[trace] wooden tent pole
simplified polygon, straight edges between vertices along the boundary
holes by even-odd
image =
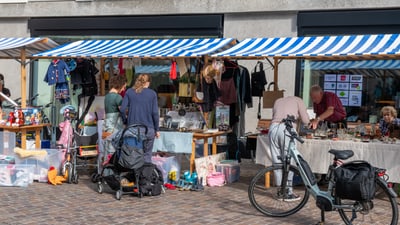
[[[21,84],[21,107],[24,108],[26,107],[26,51],[24,46],[23,48],[21,48]]]
[[[274,86],[273,84],[274,88],[274,91],[278,91],[279,90],[278,87],[278,67],[279,63],[278,58],[274,58]]]

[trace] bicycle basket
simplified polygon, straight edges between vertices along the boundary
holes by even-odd
[[[340,198],[353,200],[360,201],[366,201],[370,200],[374,198],[376,186],[375,181],[376,176],[375,173],[376,168],[372,166],[366,161],[354,161],[342,165],[334,170],[336,183],[335,190],[336,196]]]

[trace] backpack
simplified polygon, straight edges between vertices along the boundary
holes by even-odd
[[[368,162],[359,160],[347,163],[335,169],[334,173],[335,173],[336,184],[335,189],[335,193],[337,197],[345,199],[349,199],[359,201],[368,201],[374,198],[376,186],[375,180],[376,178],[376,168],[370,165]]]
[[[139,170],[139,188],[140,192],[144,195],[152,196],[156,196],[161,194],[163,190],[163,183],[164,185],[163,177],[162,173],[155,164],[151,163],[144,163],[144,164]]]

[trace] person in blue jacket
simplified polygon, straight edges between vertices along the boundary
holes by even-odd
[[[123,99],[120,109],[121,115],[123,119],[127,126],[135,124],[139,124],[147,126],[148,132],[146,136],[146,140],[143,147],[144,153],[144,161],[151,163],[152,151],[154,139],[160,137],[159,128],[159,115],[157,95],[155,91],[149,88],[151,80],[151,76],[147,74],[140,74],[137,78],[133,87],[127,90]]]

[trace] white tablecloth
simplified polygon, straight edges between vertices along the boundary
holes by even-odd
[[[355,155],[348,160],[366,160],[374,166],[387,169],[387,173],[391,182],[400,183],[400,144],[386,144],[379,142],[371,142],[367,143],[350,141],[339,141],[323,140],[305,139],[304,144],[297,142],[298,149],[306,160],[307,160],[313,172],[322,174],[326,173],[330,164],[332,163],[333,155],[328,153],[329,149],[346,150],[353,150],[354,154]],[[271,157],[269,147],[269,142],[266,135],[260,135],[257,137],[256,160],[256,164],[271,165]]]
[[[172,152],[177,153],[187,153],[191,154],[192,153],[192,149],[193,133],[189,132],[179,132],[161,131],[160,133],[160,137],[155,139],[153,148],[153,152],[160,151]]]

